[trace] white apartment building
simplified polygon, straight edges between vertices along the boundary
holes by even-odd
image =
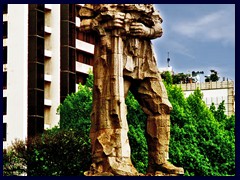
[[[44,128],[51,128],[59,123],[59,116],[56,112],[58,107],[67,95],[76,91],[79,82],[84,83],[88,72],[92,70],[94,47],[94,36],[84,33],[79,32],[80,20],[78,16],[78,11],[82,4],[4,4],[3,7],[3,104],[3,149],[7,148],[15,139],[19,139],[23,140],[30,136],[43,132]]]

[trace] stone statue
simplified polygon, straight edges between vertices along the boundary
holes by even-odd
[[[130,156],[130,147],[127,134],[128,130],[128,126],[126,118],[127,110],[125,103],[125,98],[129,90],[130,90],[138,101],[147,116],[147,139],[149,155],[148,175],[156,175],[158,171],[167,174],[184,174],[183,168],[177,167],[167,161],[168,157],[170,133],[170,112],[172,107],[168,99],[167,93],[158,70],[151,42],[151,39],[161,37],[162,33],[161,25],[162,21],[161,17],[152,4],[85,4],[79,12],[81,20],[80,30],[87,32],[97,32],[97,41],[95,45],[93,73],[94,77],[93,98],[93,108],[91,116],[91,127],[90,134],[92,150],[92,164],[89,171],[85,172],[85,175],[118,175],[135,176],[140,175],[132,164]]]

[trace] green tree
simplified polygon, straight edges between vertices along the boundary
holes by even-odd
[[[142,173],[146,173],[146,169],[148,164],[148,150],[147,143],[145,135],[146,120],[146,116],[142,110],[141,109],[139,104],[130,91],[126,99],[127,111],[128,111],[127,118],[128,123],[129,127],[128,138],[129,136],[129,141],[131,149],[131,157],[133,165],[135,166],[138,171]]]
[[[61,130],[57,128],[52,129],[54,130],[49,130],[43,133],[43,134],[27,140],[28,141],[17,141],[13,143],[13,147],[4,155],[4,175],[7,176],[18,175],[22,175],[27,173],[28,176],[76,176],[83,175],[84,171],[88,170],[91,162],[90,151],[91,153],[90,146],[89,137],[83,133],[79,131],[71,130]]]
[[[161,74],[162,79],[164,79],[167,84],[173,84],[173,80],[172,76],[169,71],[166,71]]]
[[[206,176],[215,175],[213,176],[231,175],[235,175],[235,145],[233,129],[227,131],[222,124],[223,114],[219,112],[218,115],[219,119],[217,120],[211,110],[206,105],[202,99],[202,94],[199,89],[187,98],[184,98],[181,89],[174,86],[167,86],[170,101],[173,106],[173,110],[171,114],[171,131],[170,154],[171,156],[170,161],[185,168],[185,175],[198,176]]]
[[[93,80],[93,76],[90,72],[90,74],[88,77],[85,85],[79,84],[78,89],[78,91],[67,96],[63,102],[57,109],[57,113],[60,114],[60,128],[63,129],[73,129],[77,130],[80,129],[86,133],[87,134],[89,133],[91,121],[90,120],[90,115],[92,108],[92,94]]]
[[[209,81],[215,82],[219,80],[221,78],[218,76],[218,72],[214,70],[211,70],[211,72],[210,76],[205,76],[205,82],[211,82]]]

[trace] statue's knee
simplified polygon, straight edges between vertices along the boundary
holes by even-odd
[[[170,114],[170,113],[172,109],[172,108],[171,104],[160,104],[160,112],[161,110],[160,114]]]

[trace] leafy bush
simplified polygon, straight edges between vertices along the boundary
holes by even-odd
[[[8,161],[4,161],[4,175],[19,175],[26,172],[28,176],[72,176],[83,175],[83,172],[89,168],[91,162],[90,159],[90,144],[88,136],[78,131],[70,130],[63,130],[55,129],[44,132],[44,134],[28,140],[25,142],[21,141],[17,141],[13,144],[13,148],[8,153],[5,157],[5,159],[9,159]],[[13,164],[11,165],[9,164],[9,160]]]

